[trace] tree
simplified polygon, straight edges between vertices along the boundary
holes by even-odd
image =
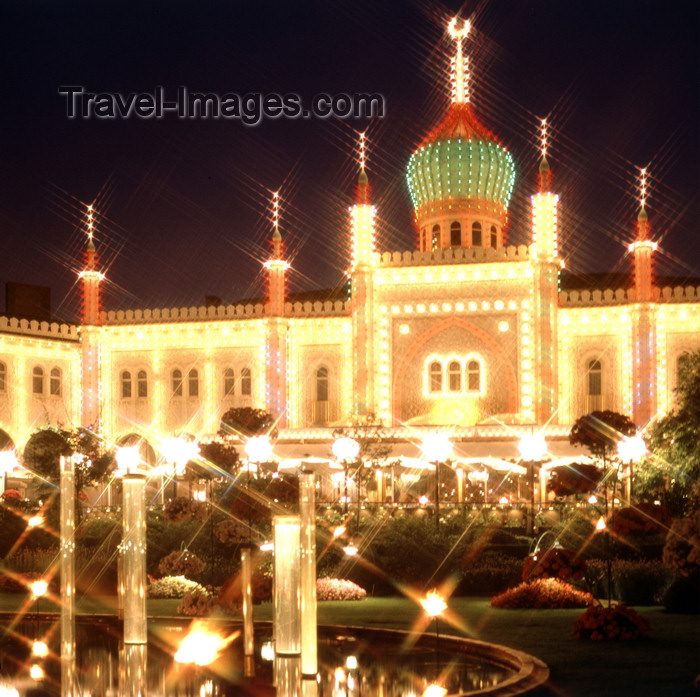
[[[653,423],[649,429],[649,447],[654,456],[647,467],[646,478],[642,483],[649,495],[659,495],[675,516],[686,514],[700,506],[700,351],[686,354],[681,364],[678,386],[675,390],[676,406],[667,415]]]
[[[232,408],[225,412],[221,418],[221,422],[219,434],[223,436],[229,436],[233,435],[245,438],[257,435],[269,434],[272,438],[276,436],[275,421],[274,417],[267,411],[260,409],[248,407]]]
[[[606,459],[616,455],[617,451],[617,445],[623,436],[632,436],[636,434],[637,430],[636,426],[628,417],[616,412],[605,410],[607,411],[594,411],[579,418],[572,427],[569,438],[571,445],[581,445],[587,448],[594,456]]]

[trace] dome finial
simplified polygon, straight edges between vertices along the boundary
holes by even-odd
[[[272,213],[273,233],[272,237],[274,258],[279,259],[281,256],[281,235],[279,230],[280,214],[280,202],[279,191],[274,191],[272,194]]]
[[[87,249],[91,251],[95,249],[94,242],[94,209],[93,204],[88,204],[87,206],[86,223]]]
[[[547,192],[551,187],[551,171],[547,160],[547,156],[549,141],[549,127],[547,119],[543,118],[540,122],[539,138],[541,158],[539,168],[539,182],[540,192]]]
[[[646,210],[646,204],[649,192],[649,184],[647,167],[640,169],[638,185],[639,187],[638,197],[640,206],[637,218],[638,224],[638,239],[641,241],[648,239],[648,218]]]
[[[360,168],[358,179],[358,188],[357,203],[363,205],[368,203],[368,179],[366,171],[367,155],[367,147],[366,132],[364,131],[359,133],[358,146],[358,160]]]
[[[470,102],[468,61],[463,52],[463,41],[469,34],[471,27],[469,20],[463,20],[461,27],[458,26],[459,22],[459,17],[454,17],[450,22],[447,29],[450,36],[455,42],[455,54],[452,60],[452,102],[455,104],[464,104]]]

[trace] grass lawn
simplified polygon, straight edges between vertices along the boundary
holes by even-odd
[[[487,598],[452,598],[448,607],[459,627],[450,626],[445,620],[440,620],[440,631],[498,643],[530,653],[547,663],[551,671],[549,688],[537,692],[539,697],[700,697],[700,690],[693,687],[693,681],[700,672],[700,621],[697,616],[667,614],[659,607],[637,608],[651,622],[652,630],[645,639],[633,641],[601,642],[578,640],[571,635],[572,625],[582,610],[516,610],[492,609]],[[402,598],[371,598],[358,602],[331,601],[318,603],[319,624],[410,629],[421,611],[414,602]],[[78,606],[80,612],[115,612],[115,598],[80,599]],[[149,616],[173,616],[179,601],[148,600]],[[21,596],[0,595],[0,612],[16,612],[23,600]],[[255,620],[271,620],[272,612],[271,603],[255,606]],[[38,609],[55,611],[56,607],[43,600]]]

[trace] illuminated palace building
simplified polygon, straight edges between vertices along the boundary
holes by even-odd
[[[100,302],[101,273],[92,236],[92,208],[87,215],[87,251],[81,276],[84,304],[81,324],[71,325],[0,317],[0,426],[18,448],[41,426],[91,426],[110,444],[129,434],[140,434],[158,450],[159,439],[185,432],[200,437],[217,432],[222,413],[232,407],[250,406],[265,409],[278,419],[279,443],[321,443],[327,453],[334,429],[373,414],[399,443],[441,426],[466,454],[516,455],[519,436],[541,429],[561,455],[573,421],[589,411],[608,409],[628,415],[640,427],[670,408],[683,354],[700,348],[700,304],[697,287],[657,287],[651,274],[655,249],[642,196],[631,254],[635,268],[632,283],[606,289],[560,289],[559,196],[551,188],[545,143],[531,202],[530,245],[507,247],[504,236],[515,170],[512,154],[478,121],[469,99],[466,59],[462,47],[468,26],[451,23],[455,47],[452,100],[446,114],[410,156],[406,172],[418,233],[417,249],[379,252],[374,246],[377,212],[371,202],[363,163],[360,170],[358,199],[351,209],[346,234],[351,238],[350,293],[344,301],[296,302],[285,294],[286,263],[278,224],[272,226],[272,253],[266,262],[267,292],[261,303],[170,309],[102,310]]]

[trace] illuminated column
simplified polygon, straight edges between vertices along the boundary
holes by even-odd
[[[275,655],[281,657],[299,657],[301,653],[301,585],[300,520],[299,516],[275,516],[273,520],[274,536],[274,611]]]
[[[128,644],[145,644],[147,639],[146,596],[146,542],[145,475],[129,471],[123,478],[123,537],[122,544],[124,595],[124,641]]]
[[[317,672],[317,609],[316,586],[316,544],[315,513],[315,476],[313,472],[303,469],[299,476],[299,506],[301,522],[300,537],[301,569],[301,673],[306,676],[315,676]]]
[[[535,377],[533,394],[535,421],[541,424],[547,422],[557,410],[558,385],[556,339],[557,335],[558,283],[559,258],[558,253],[558,209],[559,197],[549,191],[551,172],[546,158],[547,148],[547,121],[541,120],[541,159],[539,171],[540,191],[532,197],[532,241],[534,300]]]
[[[74,463],[72,458],[61,456],[60,461],[60,536],[61,552],[60,569],[61,609],[61,691],[62,697],[73,697],[75,690],[75,564],[74,556],[75,548],[75,506]]]
[[[247,659],[254,655],[254,632],[253,613],[252,590],[252,551],[250,545],[244,545],[241,549],[241,575],[242,597],[242,609],[244,628],[244,655]]]
[[[147,691],[147,646],[144,644],[133,644],[125,643],[120,648],[119,679],[119,697],[146,697]]]
[[[368,203],[369,195],[368,179],[365,168],[366,158],[365,137],[363,132],[360,136],[359,154],[360,164],[357,203],[350,208],[353,256],[351,273],[352,301],[353,341],[355,358],[354,413],[359,415],[375,412],[374,397],[374,299],[373,279],[376,209]]]
[[[640,173],[640,190],[639,194],[640,208],[637,219],[637,240],[628,247],[634,256],[634,287],[636,304],[632,310],[633,338],[633,397],[632,420],[640,427],[644,427],[657,412],[658,397],[655,389],[657,368],[656,363],[657,348],[656,335],[656,307],[653,301],[653,253],[658,245],[649,239],[649,223],[645,207],[648,190],[647,169],[642,169]]]

